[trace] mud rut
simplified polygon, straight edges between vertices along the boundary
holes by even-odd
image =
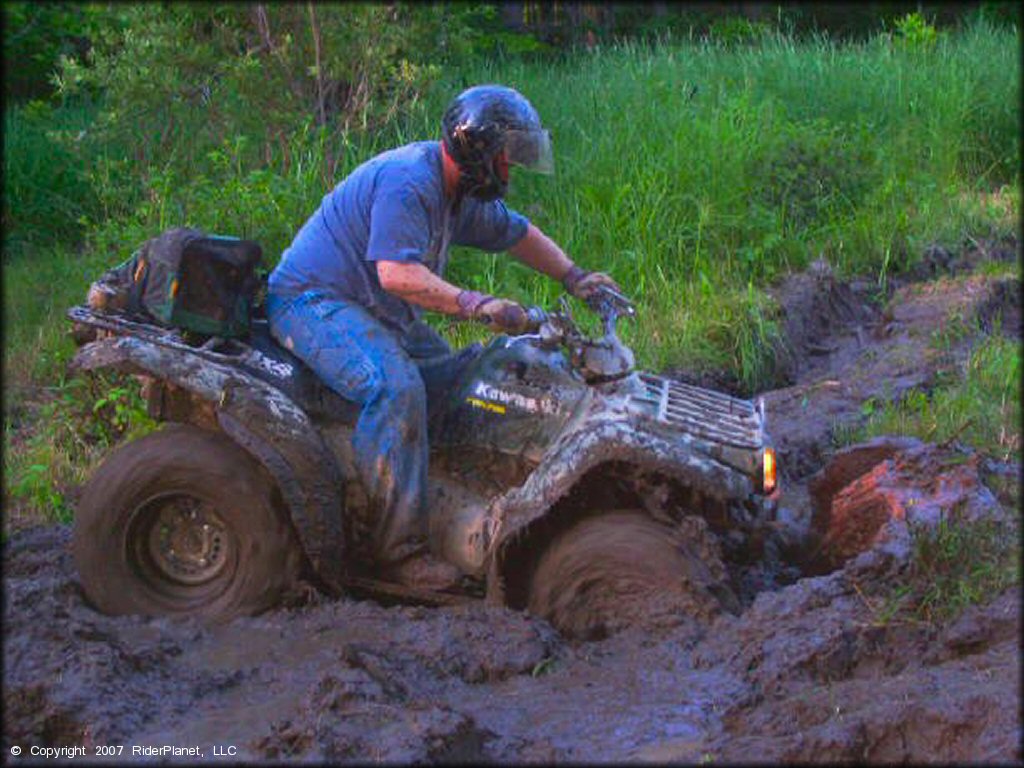
[[[897,286],[883,307],[873,300],[871,285],[840,282],[821,264],[779,286],[789,345],[779,352],[785,386],[764,394],[787,488],[779,517],[788,525],[767,551],[766,563],[732,573],[743,608],[734,613],[704,600],[662,614],[645,629],[617,626],[600,642],[566,642],[546,623],[524,614],[482,606],[451,608],[386,607],[367,601],[317,599],[212,628],[189,621],[103,616],[84,604],[70,555],[70,530],[60,526],[17,532],[4,546],[4,754],[18,744],[27,756],[30,746],[94,745],[148,745],[199,746],[210,761],[215,746],[233,746],[244,761],[658,761],[771,762],[852,760],[1020,761],[1019,586],[943,627],[873,621],[870,594],[900,566],[900,547],[870,545],[828,563],[818,554],[822,537],[812,498],[824,485],[807,482],[831,456],[831,426],[857,423],[865,399],[897,396],[910,387],[927,387],[941,371],[961,364],[973,339],[964,338],[936,353],[930,334],[953,314],[978,321],[984,333],[1000,315],[1002,332],[1020,337],[1019,282],[970,272],[981,260],[1017,258],[1015,241],[953,254],[930,254],[920,281]],[[983,482],[965,482],[957,507],[999,510]],[[1019,475],[1019,466],[972,469],[980,477]],[[905,466],[930,466],[922,448]]]

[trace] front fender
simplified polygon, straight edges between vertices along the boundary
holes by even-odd
[[[586,420],[580,427],[564,435],[549,448],[543,460],[525,483],[492,502],[489,512],[497,531],[493,541],[488,568],[487,601],[503,605],[506,601],[503,577],[505,556],[509,548],[531,523],[547,514],[592,469],[611,461],[627,463],[642,471],[655,471],[667,475],[707,496],[724,500],[749,497],[755,490],[751,479],[732,468],[686,446],[637,428],[632,420],[612,417]]]
[[[129,336],[104,338],[87,344],[79,349],[69,367],[72,372],[110,368],[147,375],[174,384],[213,404],[219,425],[271,473],[281,491],[300,541],[314,569],[329,588],[339,592],[344,580],[343,484],[334,458],[305,412],[279,390],[243,371],[208,360],[184,350]]]

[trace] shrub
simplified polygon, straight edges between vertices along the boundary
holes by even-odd
[[[5,63],[4,82],[5,101],[21,102],[50,96],[52,87],[51,78],[61,56],[84,55],[90,38],[101,24],[105,14],[101,7],[79,3],[54,2],[7,2],[3,4],[4,47],[3,54]]]
[[[928,50],[934,48],[938,37],[938,33],[934,26],[927,21],[921,13],[916,11],[907,14],[895,22],[897,44],[906,49],[917,50]]]
[[[94,193],[86,170],[80,161],[58,137],[63,132],[79,134],[89,122],[89,111],[81,108],[69,108],[56,111],[43,101],[33,101],[24,106],[7,107],[4,114],[3,212],[2,217],[5,261],[31,248],[44,248],[58,241],[76,242],[81,234],[83,225],[96,210]]]
[[[859,204],[877,178],[872,158],[825,121],[819,120],[808,124],[796,125],[783,130],[766,160],[761,162],[755,171],[760,198],[771,207],[777,207],[782,212],[784,231],[791,233],[808,228],[831,211],[838,217],[848,216]]]

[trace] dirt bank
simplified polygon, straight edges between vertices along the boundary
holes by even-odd
[[[933,334],[956,319],[983,335],[1000,314],[1002,332],[1020,335],[1019,283],[971,272],[968,253],[964,275],[947,259],[938,278],[896,286],[889,300],[878,304],[869,285],[841,283],[822,265],[779,286],[790,342],[790,386],[764,394],[788,489],[780,513],[795,533],[784,559],[800,572],[755,596],[739,614],[720,612],[703,622],[663,622],[655,632],[627,629],[598,642],[566,643],[547,623],[516,612],[481,606],[450,608],[385,607],[369,601],[320,599],[212,628],[189,621],[106,617],[84,604],[69,551],[70,531],[60,526],[19,531],[4,544],[4,755],[17,744],[27,755],[31,746],[124,744],[123,760],[140,746],[198,746],[207,760],[232,746],[241,760],[504,762],[592,761],[775,762],[869,761],[1020,762],[1020,588],[1014,587],[946,624],[880,620],[880,594],[907,563],[906,525],[967,509],[974,518],[1001,521],[1007,536],[1016,535],[1016,514],[1008,514],[988,483],[985,465],[953,446],[934,448],[910,441],[836,460],[830,474],[820,470],[831,458],[833,425],[857,423],[865,399],[892,397],[912,386],[928,387],[940,371],[959,365],[976,339],[972,329],[937,350]],[[943,461],[960,473],[955,489],[930,483]],[[889,505],[878,519],[856,513],[869,503]],[[1014,478],[1020,467],[998,467],[1001,476]]]

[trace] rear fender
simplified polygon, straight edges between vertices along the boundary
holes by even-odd
[[[671,442],[651,433],[637,430],[633,422],[620,418],[587,420],[581,427],[565,435],[549,448],[544,459],[523,485],[513,489],[493,502],[489,512],[496,530],[488,564],[487,601],[505,605],[508,601],[505,579],[510,563],[506,560],[526,534],[531,524],[547,516],[589,472],[609,463],[625,464],[636,468],[637,473],[657,472],[706,497],[726,503],[729,499],[746,499],[755,491],[752,480],[741,473],[677,442]]]
[[[72,372],[112,368],[134,374],[141,374],[183,389],[211,405],[219,426],[267,469],[275,480],[289,509],[293,525],[313,569],[329,589],[340,592],[345,573],[343,522],[343,484],[335,459],[305,412],[281,391],[238,369],[216,363],[185,351],[129,336],[103,338],[80,347],[69,367]]]

